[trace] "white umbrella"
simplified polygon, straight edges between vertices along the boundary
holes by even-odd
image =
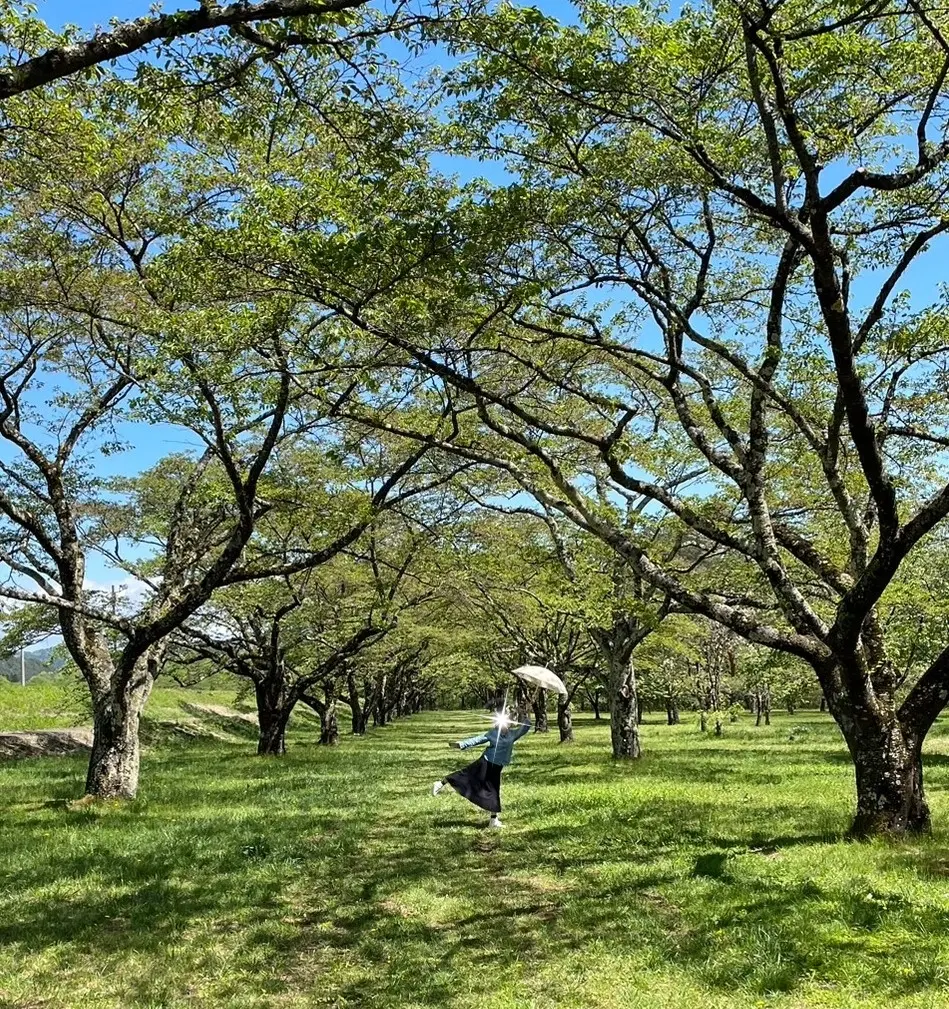
[[[525,665],[513,670],[513,674],[525,682],[534,686],[553,691],[565,697],[569,694],[567,688],[561,679],[551,670],[543,666]]]

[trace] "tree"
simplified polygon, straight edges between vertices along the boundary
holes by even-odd
[[[722,715],[732,707],[737,683],[736,638],[726,627],[697,617],[692,623],[695,639],[693,647],[696,657],[692,666],[694,671],[693,685],[697,706],[700,712],[701,731],[706,731],[709,716],[715,716],[715,734],[719,736],[723,733]]]
[[[692,685],[689,672],[691,663],[697,658],[695,643],[698,634],[692,618],[678,614],[672,614],[665,619],[637,652],[640,674],[641,692],[653,705],[664,707],[668,725],[678,725],[681,720],[681,709]]]
[[[655,602],[656,592],[652,586],[642,580],[638,572],[621,558],[615,557],[610,577],[611,586],[604,621],[590,625],[589,632],[601,654],[605,668],[606,691],[611,714],[611,737],[613,757],[624,759],[637,759],[642,753],[639,731],[640,705],[634,662],[634,653],[668,614],[670,607],[668,598]]]
[[[652,582],[667,588],[679,602],[758,642],[797,655],[813,667],[854,759],[857,793],[856,834],[927,829],[930,819],[922,788],[920,745],[948,693],[949,650],[939,654],[901,701],[880,618],[880,604],[904,563],[949,511],[949,488],[928,459],[946,443],[932,407],[942,399],[930,376],[944,343],[931,328],[942,309],[938,300],[919,313],[894,296],[908,269],[948,227],[940,208],[949,148],[939,111],[947,64],[946,45],[923,12],[903,15],[897,44],[889,8],[862,13],[804,6],[712,11],[700,26],[687,17],[668,25],[638,10],[589,32],[533,27],[550,45],[526,71],[509,43],[485,61],[503,84],[482,80],[483,92],[512,98],[515,90],[571,117],[548,174],[576,188],[566,219],[545,218],[551,237],[566,238],[567,254],[556,253],[557,286],[615,283],[651,315],[662,339],[655,351],[618,339],[549,288],[547,328],[608,355],[633,373],[681,434],[677,441],[707,463],[721,506],[706,492],[687,502],[650,485],[649,498],[705,540],[746,561],[757,579],[757,612],[695,590],[642,547],[603,524],[575,492],[566,509],[614,544]],[[598,437],[581,432],[619,486],[643,484],[618,451],[635,408],[618,411],[614,431]],[[661,40],[686,42],[681,61],[649,62]],[[537,144],[554,140],[541,126],[518,148],[535,172]],[[601,137],[612,134],[595,155],[600,171],[584,172],[585,136]],[[899,167],[884,167],[882,137],[899,136]],[[607,151],[642,151],[641,163],[626,173]],[[641,170],[654,156],[668,160],[661,182]],[[537,52],[537,38],[507,34]],[[835,57],[825,63],[825,44],[832,38]],[[762,620],[763,603],[780,613]],[[883,262],[879,280],[865,273]],[[595,234],[590,198],[597,197]],[[525,126],[517,111],[504,117]]]
[[[427,601],[429,589],[419,584],[416,570],[425,551],[415,515],[433,511],[428,501],[459,469],[449,464],[443,472],[423,468],[419,454],[394,455],[392,448],[361,437],[348,452],[339,444],[322,454],[299,445],[269,473],[268,491],[282,503],[258,522],[254,537],[246,547],[238,578],[225,584],[175,635],[179,662],[188,657],[252,681],[257,704],[260,754],[283,755],[287,723],[301,700],[320,714],[325,744],[335,743],[335,707],[341,682],[353,675],[354,663],[367,664],[369,650],[392,632],[401,618]]]
[[[452,216],[455,241],[434,269],[418,270],[432,306],[478,261],[484,282],[460,308],[423,327],[384,318],[379,286],[354,299],[337,290],[322,298],[343,308],[353,325],[385,340],[442,383],[441,400],[453,411],[441,426],[402,425],[403,433],[440,445],[451,431],[454,450],[503,469],[539,500],[608,544],[644,581],[683,608],[722,624],[749,641],[796,656],[813,668],[854,761],[857,797],[854,835],[926,830],[930,819],[922,784],[921,743],[949,694],[949,649],[946,645],[901,697],[879,610],[905,566],[949,513],[943,393],[936,379],[945,357],[940,294],[919,310],[897,293],[908,272],[949,228],[942,211],[949,155],[942,105],[948,63],[946,41],[922,8],[796,5],[687,11],[676,19],[643,7],[607,11],[591,4],[581,26],[563,27],[533,11],[500,10],[451,39],[473,59],[456,81],[464,97],[453,136],[460,152],[503,156],[515,181]],[[640,495],[698,548],[729,559],[728,566],[680,566],[603,510],[590,482],[598,477],[616,493]],[[670,491],[661,475],[675,464],[702,468],[702,480]],[[592,292],[614,299],[604,310],[584,299]]]
[[[216,668],[250,680],[254,688],[259,726],[258,755],[282,755],[286,749],[285,734],[291,716],[299,701],[306,701],[320,713],[326,744],[335,742],[333,729],[335,684],[345,667],[389,631],[392,617],[384,611],[389,591],[381,584],[365,586],[358,564],[339,555],[331,562],[291,578],[263,581],[225,591],[197,615],[201,625],[215,628],[211,634],[194,625],[182,627],[179,637],[183,654],[209,660]],[[316,696],[318,689],[329,691],[322,701]]]
[[[545,656],[557,671],[567,674],[568,697],[558,700],[558,721],[562,742],[572,739],[572,720],[569,707],[577,691],[600,666],[611,713],[611,744],[614,757],[635,759],[641,755],[639,724],[640,707],[633,657],[635,650],[657,629],[670,611],[670,604],[621,559],[588,536],[567,536],[548,507],[538,512],[521,505],[515,513],[533,518],[539,531],[547,532],[539,560],[535,549],[531,570],[548,569],[546,595],[542,601],[543,620],[535,622],[533,642],[527,644],[522,632],[523,655]],[[625,515],[627,525],[644,521],[636,502],[625,500],[619,509],[604,496],[600,507]],[[520,542],[528,544],[531,528],[517,525]],[[504,549],[506,570],[515,550]],[[501,606],[504,619],[511,621],[509,605]],[[596,656],[583,647],[590,642],[594,647]],[[508,636],[518,641],[518,634],[512,630]],[[653,528],[652,535],[661,535],[661,530]]]
[[[394,719],[417,713],[432,701],[435,684],[434,673],[429,667],[430,657],[428,640],[407,640],[396,632],[369,653],[362,673],[363,691],[361,703],[351,703],[354,733],[363,734],[368,730],[370,719],[373,727],[384,727]],[[358,687],[352,686],[349,698],[359,697]]]
[[[556,671],[568,688],[567,696],[557,698],[557,723],[561,742],[573,741],[571,702],[593,670],[593,648],[586,626],[578,617],[574,589],[544,522],[538,522],[536,514],[514,507],[509,511],[492,492],[490,504],[469,489],[480,507],[456,533],[449,573],[451,592],[458,597],[463,620],[483,627],[479,650],[500,677],[506,677],[515,666],[528,663],[545,665]],[[540,690],[530,698],[536,733],[549,731],[547,691]],[[519,691],[517,703],[527,703],[528,698]]]
[[[204,238],[209,263],[240,263],[340,319],[341,328],[385,347],[392,388],[359,391],[363,412],[390,416],[389,431],[500,469],[535,499],[602,541],[651,589],[751,641],[799,657],[813,668],[854,760],[857,796],[854,834],[927,829],[930,819],[922,786],[921,743],[949,693],[949,649],[942,649],[902,697],[879,614],[901,571],[949,512],[942,453],[949,443],[941,418],[942,304],[937,294],[923,311],[896,296],[907,271],[949,228],[941,213],[949,146],[941,126],[946,43],[924,10],[794,5],[750,10],[721,7],[671,18],[642,6],[607,12],[592,4],[579,26],[563,27],[535,12],[508,8],[448,31],[453,51],[473,56],[451,85],[459,96],[449,129],[424,134],[417,159],[395,143],[385,181],[350,210],[346,232],[329,237],[310,225],[311,194],[326,186],[324,175],[300,164],[235,198],[259,226],[237,239],[223,228]],[[483,191],[432,179],[423,157],[434,137],[445,137],[455,153],[505,157],[513,182]],[[647,511],[694,554],[680,559],[603,506],[603,485],[609,494],[648,499]],[[668,471],[690,472],[691,480],[669,487]],[[331,242],[337,269],[325,269]]]
[[[47,85],[69,76],[94,71],[101,65],[159,43],[165,48],[175,39],[227,29],[246,46],[239,63],[245,68],[258,60],[271,59],[294,47],[332,47],[346,44],[348,32],[339,29],[354,25],[353,11],[368,6],[368,0],[266,0],[258,3],[235,3],[224,6],[203,2],[198,10],[158,13],[122,22],[113,22],[109,31],[97,31],[89,38],[78,37],[68,31],[56,36],[42,21],[5,3],[0,9],[0,26],[3,30],[3,54],[5,65],[0,71],[0,101]],[[393,11],[361,25],[355,34],[401,34],[409,28],[432,21],[431,17],[410,16],[399,3]],[[262,23],[270,29],[263,33],[250,27]]]
[[[87,794],[103,797],[132,797],[137,789],[139,757],[138,720],[162,661],[166,635],[209,597],[214,588],[231,575],[259,515],[258,489],[262,473],[282,435],[290,398],[288,373],[276,378],[262,425],[248,425],[249,415],[223,409],[219,393],[205,379],[196,381],[194,401],[218,416],[207,451],[189,466],[174,501],[150,596],[137,613],[116,613],[95,605],[84,585],[88,550],[95,550],[101,529],[89,518],[103,502],[83,446],[96,447],[98,431],[109,425],[136,388],[135,351],[86,339],[69,319],[47,319],[22,304],[7,310],[0,392],[4,406],[0,416],[0,434],[13,460],[0,468],[1,559],[11,572],[33,583],[33,591],[8,583],[0,591],[8,598],[48,605],[57,612],[62,636],[92,695],[95,735],[86,786]],[[42,420],[31,407],[43,361],[55,354],[75,391],[61,394],[60,409],[49,409]],[[211,458],[216,455],[228,472],[224,496],[207,491]],[[259,367],[259,358],[251,351],[235,368]],[[271,345],[278,361],[284,354],[275,340]]]
[[[243,553],[262,523],[286,522],[299,505],[290,480],[269,475],[297,444],[333,445],[337,440],[332,418],[335,403],[347,394],[355,359],[326,331],[334,321],[281,292],[259,290],[236,270],[209,284],[199,249],[184,240],[230,214],[226,188],[212,171],[198,172],[199,156],[178,159],[175,146],[202,141],[184,107],[170,102],[159,119],[138,104],[139,92],[125,82],[115,81],[51,103],[19,105],[19,149],[4,162],[2,247],[4,295],[0,339],[0,437],[8,448],[0,470],[0,558],[10,575],[0,595],[54,609],[67,648],[90,690],[96,730],[85,792],[94,797],[134,797],[138,783],[138,719],[167,652],[168,636],[199,610],[219,587],[300,572],[323,562],[355,541],[427,450],[404,452],[370,493],[362,491],[342,526],[287,562],[259,554],[242,564]],[[166,460],[151,477],[132,486],[102,481],[98,463],[149,423],[171,424],[186,433],[195,451]],[[88,592],[85,581],[88,558],[96,552],[141,580],[145,598],[129,610],[112,611]],[[208,105],[201,125],[213,134],[216,108]],[[123,547],[135,538],[145,553],[128,557]],[[313,368],[311,353],[321,347],[321,364]],[[205,149],[216,172],[221,164]]]

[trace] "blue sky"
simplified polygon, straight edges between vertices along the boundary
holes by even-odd
[[[44,0],[40,0],[38,7],[38,14],[50,27],[57,29],[68,23],[90,28],[97,24],[106,25],[112,17],[131,18],[148,14],[149,0]],[[170,11],[198,7],[194,4],[169,4],[166,9]]]

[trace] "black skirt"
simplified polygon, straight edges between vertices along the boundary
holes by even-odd
[[[449,784],[462,796],[480,808],[490,813],[501,813],[500,794],[500,786],[502,766],[491,762],[482,757],[443,779]]]

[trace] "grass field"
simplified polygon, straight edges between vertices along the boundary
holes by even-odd
[[[476,715],[421,715],[328,751],[316,747],[310,722],[298,722],[285,760],[255,758],[249,740],[162,743],[145,754],[141,799],[123,808],[71,810],[66,803],[81,791],[83,760],[44,759],[0,764],[2,847],[0,858],[0,1008],[115,1007],[256,1009],[264,1007],[456,1007],[460,1009],[627,1007],[647,1009],[779,1007],[948,1007],[949,997],[949,736],[938,726],[930,746],[928,784],[938,830],[932,838],[909,845],[841,843],[851,803],[850,773],[834,725],[815,713],[781,718],[769,729],[729,724],[725,738],[703,737],[693,725],[643,727],[648,757],[630,766],[609,761],[607,726],[580,716],[575,746],[560,747],[555,735],[527,737],[505,779],[505,830],[485,832],[481,815],[453,794],[431,797],[430,782],[466,758],[445,745],[481,724]],[[156,710],[169,717],[180,697],[170,690],[156,694]]]
[[[47,681],[44,676],[31,682],[26,690],[4,678],[0,678],[0,731],[16,731],[71,727],[86,724],[82,695],[77,684],[73,687],[61,680]]]

